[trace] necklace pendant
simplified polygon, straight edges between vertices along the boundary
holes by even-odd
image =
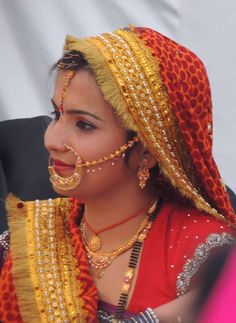
[[[88,258],[91,266],[91,268],[96,278],[100,279],[104,274],[106,269],[111,263],[113,259],[105,255],[98,255],[94,254],[96,255],[92,255]]]
[[[101,279],[105,272],[105,270],[103,269],[93,268],[93,270],[94,274],[97,279]]]
[[[88,243],[89,249],[94,252],[96,252],[100,250],[102,245],[102,242],[100,238],[98,237],[100,236],[94,235],[89,239]]]

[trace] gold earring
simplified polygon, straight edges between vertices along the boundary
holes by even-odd
[[[139,182],[139,186],[142,190],[145,187],[146,183],[146,182],[149,178],[150,176],[149,169],[146,165],[148,161],[147,159],[144,159],[144,165],[139,168],[138,172],[137,176],[138,175]]]

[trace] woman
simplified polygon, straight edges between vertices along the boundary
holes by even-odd
[[[8,202],[11,233],[10,252],[7,257],[2,272],[0,288],[1,318],[3,322],[13,318],[18,322],[50,321],[61,322],[81,322],[126,320],[137,322],[179,322],[184,314],[194,292],[194,279],[200,266],[212,249],[232,243],[234,231],[230,226],[236,219],[212,156],[211,99],[207,76],[202,62],[190,51],[151,29],[130,27],[126,29],[85,39],[67,37],[64,56],[56,65],[57,77],[52,102],[56,116],[46,132],[45,143],[51,157],[49,169],[53,186],[57,192],[71,198],[45,201],[23,202],[11,197]],[[187,320],[187,314],[182,320]]]

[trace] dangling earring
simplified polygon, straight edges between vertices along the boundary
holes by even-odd
[[[144,159],[143,163],[144,165],[139,168],[138,172],[137,176],[138,174],[139,182],[139,186],[142,190],[145,187],[146,183],[146,182],[149,178],[150,176],[149,169],[146,165],[148,161],[147,159]]]

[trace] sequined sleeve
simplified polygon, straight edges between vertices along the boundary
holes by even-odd
[[[191,282],[192,277],[197,273],[201,265],[205,262],[209,255],[211,251],[215,248],[233,244],[235,241],[232,235],[228,233],[225,232],[221,233],[213,233],[208,235],[205,241],[199,244],[196,248],[192,257],[186,260],[185,264],[184,264],[182,272],[178,274],[176,284],[177,296],[181,296],[187,292]]]
[[[199,272],[200,268],[212,252],[214,252],[219,248],[224,246],[233,244],[235,241],[235,231],[232,227],[225,223],[212,217],[195,210],[189,210],[185,215],[181,214],[180,218],[173,221],[173,224],[170,241],[172,250],[169,255],[169,261],[172,261],[169,265],[172,283],[176,286],[176,297],[181,296],[187,292],[191,288],[195,278]]]
[[[8,231],[4,231],[1,235],[0,233],[0,273],[4,262],[4,260],[5,260],[9,245],[9,233]]]

